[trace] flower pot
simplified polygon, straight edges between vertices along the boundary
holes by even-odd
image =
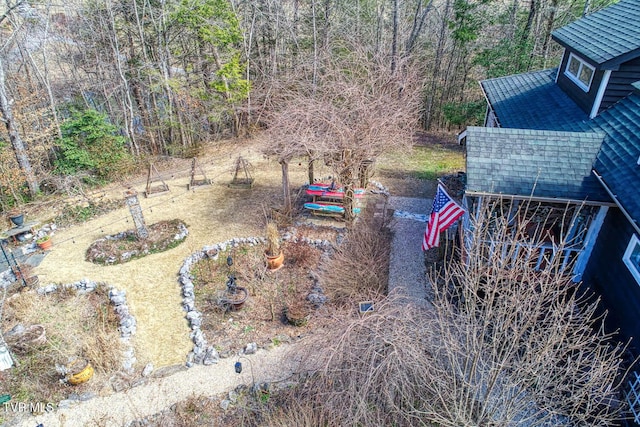
[[[22,213],[14,213],[9,215],[9,218],[12,223],[17,227],[21,227],[23,225],[24,221],[24,214]]]
[[[273,271],[280,269],[283,265],[284,259],[284,254],[282,251],[276,256],[274,256],[266,255],[267,262],[267,266],[268,270]]]
[[[303,305],[299,304],[294,304],[285,308],[284,313],[288,323],[294,326],[298,327],[306,325],[308,321],[308,311]]]
[[[43,250],[49,250],[52,246],[52,241],[49,237],[48,239],[36,242],[38,247]]]
[[[14,348],[14,350],[20,353],[26,353],[39,346],[45,344],[47,340],[46,333],[44,326],[37,324],[39,325],[31,325],[19,333],[12,335],[7,338],[7,342]]]
[[[235,293],[226,292],[220,300],[220,304],[228,311],[238,311],[242,308],[248,297],[248,292],[246,288],[242,287],[236,287]]]
[[[67,368],[69,372],[66,377],[66,381],[70,384],[75,385],[81,384],[88,381],[94,374],[94,370],[88,361],[81,359],[77,359],[70,364]]]

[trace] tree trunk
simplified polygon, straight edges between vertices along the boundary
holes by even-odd
[[[15,156],[19,166],[25,176],[31,197],[35,197],[39,189],[39,184],[30,163],[25,146],[20,136],[12,115],[11,103],[7,98],[5,83],[5,77],[1,57],[0,60],[0,113],[2,116],[0,120],[4,121]]]
[[[545,67],[547,60],[548,56],[551,37],[551,33],[553,29],[558,4],[558,0],[551,0],[551,5],[548,18],[547,19],[545,31],[543,39],[543,45],[542,49],[544,57],[544,61]]]
[[[308,177],[309,183],[310,185],[314,183],[314,166],[315,162],[312,153],[310,156],[309,154],[308,167]]]
[[[290,187],[288,173],[288,169],[289,161],[284,159],[279,162],[281,164],[282,172],[282,181],[283,197],[284,211],[287,215],[291,213],[292,207],[290,193]]]
[[[392,45],[391,60],[391,72],[395,73],[397,65],[397,60],[398,50],[397,46],[398,42],[398,34],[399,30],[398,25],[398,16],[399,0],[393,0],[393,9],[392,13],[393,19]]]
[[[347,222],[351,222],[355,219],[355,215],[353,210],[354,206],[354,192],[353,185],[350,181],[348,184],[344,184],[344,193],[343,202],[345,213],[345,219]]]

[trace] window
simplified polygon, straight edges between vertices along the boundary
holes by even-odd
[[[640,285],[640,241],[637,235],[634,234],[631,239],[623,257],[623,261],[629,269],[631,273]]]
[[[567,76],[586,92],[588,91],[595,71],[595,68],[571,53],[567,65],[566,69],[564,74]]]

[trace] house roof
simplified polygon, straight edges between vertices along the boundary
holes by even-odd
[[[640,56],[640,0],[622,0],[617,3],[579,19],[553,32],[551,37],[568,49],[574,51],[589,60],[602,69],[616,69],[619,64]]]
[[[558,68],[550,69],[503,77],[484,80],[480,82],[482,88],[488,101],[491,105],[501,127],[506,128],[513,128],[547,130],[580,130],[588,120],[588,115],[554,83]]]
[[[638,162],[640,155],[640,94],[636,92],[618,102],[595,118],[591,123],[594,130],[602,131],[606,134],[600,151],[597,156],[594,168],[630,216],[635,219],[636,225],[640,225],[640,197],[638,197],[638,188],[640,184],[640,166]]]
[[[611,199],[590,171],[603,138],[603,134],[592,132],[571,132],[539,130],[476,127],[467,127],[467,191],[579,200],[609,202]]]

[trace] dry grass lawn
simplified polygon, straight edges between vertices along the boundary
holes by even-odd
[[[150,361],[156,367],[184,363],[192,345],[181,305],[181,298],[177,275],[184,259],[204,246],[236,237],[261,236],[263,232],[264,212],[273,206],[279,206],[281,197],[281,174],[279,164],[264,158],[257,147],[235,144],[201,159],[200,163],[213,184],[188,191],[190,160],[173,162],[171,172],[161,172],[171,191],[147,199],[142,196],[146,182],[146,175],[131,183],[138,192],[147,224],[178,218],[187,223],[189,235],[184,243],[168,251],[155,254],[120,265],[102,266],[85,261],[85,252],[91,243],[106,234],[112,234],[133,228],[133,224],[127,208],[118,209],[96,219],[68,228],[58,230],[53,238],[54,247],[34,272],[40,277],[40,283],[68,283],[84,278],[108,283],[127,292],[128,305],[137,322],[137,334],[134,340],[138,362],[142,366]],[[238,155],[242,155],[253,164],[254,189],[246,190],[230,189],[227,185],[232,179],[232,168]],[[300,186],[307,180],[305,164],[294,163],[289,167],[292,186]],[[122,199],[125,185],[111,187],[108,197]]]

